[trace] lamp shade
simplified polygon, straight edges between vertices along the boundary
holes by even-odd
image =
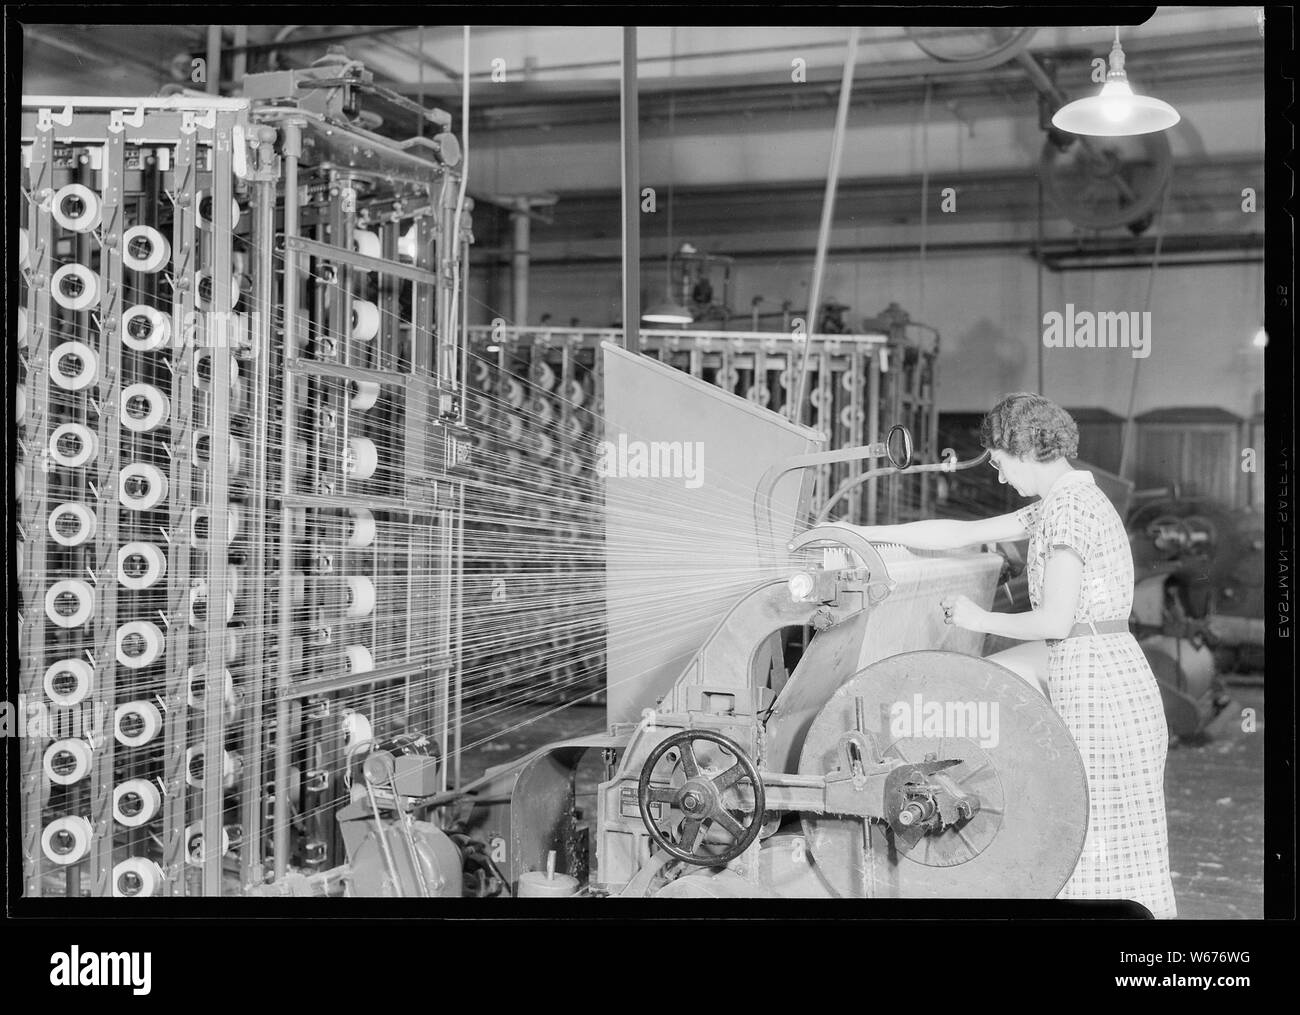
[[[650,307],[643,313],[641,318],[642,322],[649,323],[672,325],[684,325],[692,323],[694,319],[690,311],[685,307],[670,300],[665,300]]]
[[[1110,137],[1139,135],[1169,129],[1181,120],[1180,114],[1169,104],[1153,97],[1136,95],[1126,81],[1108,81],[1097,95],[1070,102],[1055,113],[1051,121],[1058,129],[1075,134]]]
[[[1110,57],[1106,80],[1099,94],[1070,102],[1057,111],[1052,118],[1052,125],[1062,131],[1081,135],[1109,137],[1142,135],[1171,128],[1180,121],[1180,114],[1169,104],[1153,97],[1135,94],[1127,79],[1124,54],[1117,35]]]

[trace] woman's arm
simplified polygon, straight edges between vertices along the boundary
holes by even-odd
[[[1057,547],[1050,554],[1045,568],[1042,600],[1038,608],[1019,614],[1000,614],[981,609],[964,596],[958,596],[951,607],[953,623],[966,629],[1024,641],[1065,638],[1074,624],[1084,565],[1078,554],[1069,548]]]
[[[894,525],[852,526],[871,542],[882,543],[891,542],[922,550],[949,550],[979,543],[1013,541],[1026,538],[1028,534],[1016,511],[986,519],[970,520],[932,519]]]

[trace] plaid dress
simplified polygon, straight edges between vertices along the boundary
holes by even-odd
[[[1126,898],[1143,904],[1159,919],[1177,915],[1168,857],[1167,823],[1163,781],[1169,739],[1158,685],[1144,654],[1131,634],[1125,632],[1048,641],[1048,683],[1051,702],[1071,731],[1086,768],[1090,807],[1089,826],[1080,860],[1058,898]],[[1016,512],[1030,535],[1027,572],[1031,602],[1036,609],[1041,601],[1047,558],[1057,546],[1073,549],[1084,563],[1075,623],[1129,618],[1132,605],[1135,572],[1124,523],[1088,471],[1074,470],[1061,476],[1040,500]]]

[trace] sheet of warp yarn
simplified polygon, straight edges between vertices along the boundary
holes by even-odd
[[[796,772],[807,729],[836,690],[860,670],[877,661],[901,653],[923,650],[942,650],[980,657],[984,635],[945,624],[940,602],[964,594],[983,609],[991,606],[1003,560],[998,554],[966,551],[952,552],[915,551],[896,545],[883,544],[875,546],[896,585],[888,597],[853,620],[815,636],[806,657],[809,665],[798,665],[776,702],[766,726],[765,764],[773,771]],[[843,550],[827,551],[825,564],[829,569],[850,566]],[[851,566],[861,566],[861,560],[852,554]]]
[[[755,493],[767,471],[788,458],[820,450],[825,438],[819,431],[791,423],[779,414],[665,364],[605,343],[602,347],[606,442],[612,448],[633,442],[697,446],[702,473],[690,484],[682,477],[611,474],[604,477],[604,534],[607,716],[610,723],[639,721],[675,684],[712,632],[742,598],[763,581],[784,580],[794,568],[788,561],[762,561],[755,517]],[[779,548],[794,535],[801,492],[811,481],[811,470],[789,471],[778,481],[772,495],[773,535]]]
[[[859,668],[886,657],[904,652],[928,649],[958,652],[980,656],[984,635],[946,624],[940,602],[964,594],[983,610],[991,607],[1003,560],[999,554],[980,552],[931,552],[910,550],[896,545],[878,545],[877,549],[897,584],[889,597],[868,612]]]

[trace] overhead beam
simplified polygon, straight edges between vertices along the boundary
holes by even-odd
[[[824,196],[824,181],[802,181],[675,187],[675,218],[683,235],[724,237],[766,230],[805,228],[818,216],[818,202]],[[1037,219],[1036,185],[1038,168],[1017,166],[993,170],[935,173],[933,177],[962,194],[962,221],[1030,222]],[[1263,156],[1250,154],[1231,157],[1179,159],[1173,169],[1179,185],[1170,200],[1169,216],[1196,215],[1218,205],[1225,190],[1240,189],[1247,180],[1263,200]],[[907,225],[918,219],[920,174],[841,179],[837,188],[836,221]],[[535,248],[542,251],[553,244],[587,242],[614,235],[614,223],[620,218],[621,190],[562,191],[548,221],[539,222],[532,237]],[[1059,221],[1055,206],[1049,201],[1047,207],[1051,222]],[[663,235],[660,223],[647,223],[654,235]]]
[[[1126,53],[1133,68],[1141,67],[1143,83],[1206,77],[1205,60],[1213,60],[1215,80],[1240,58],[1248,59],[1262,72],[1262,52],[1257,30],[1228,30],[1219,35],[1170,37],[1165,45],[1132,49],[1126,42]],[[532,100],[549,102],[588,101],[594,98],[615,99],[619,85],[617,78],[538,80],[536,75],[554,72],[544,67],[531,70],[532,80],[522,80],[522,70],[496,85],[481,98],[480,107],[506,106]],[[922,82],[927,78],[940,82],[966,80],[987,85],[992,80],[1021,80],[1024,74],[1012,63],[974,73],[964,63],[917,59],[886,61],[863,60],[855,70],[854,81],[885,81],[895,79]],[[759,90],[773,87],[771,74],[735,73],[646,77],[638,83],[643,99],[669,94],[714,93],[723,90]],[[1080,87],[1089,81],[1091,49],[1065,48],[1031,49],[1036,58],[1058,64],[1066,69],[1065,84]],[[836,89],[841,68],[830,65],[808,68],[804,90]],[[457,91],[446,84],[426,85],[426,94],[432,97]],[[418,86],[414,83],[395,83],[395,90],[413,90]],[[1142,65],[1143,52],[1153,61]]]
[[[1162,266],[1199,265],[1222,263],[1255,263],[1263,260],[1264,242],[1263,233],[1212,234],[1199,232],[1166,235],[1161,252]],[[1095,242],[1072,237],[1045,241],[1041,248],[1044,266],[1056,272],[1084,266],[1088,257],[1108,262],[1091,267],[1124,267],[1150,263],[1155,241],[1147,236],[1124,241],[1104,237]],[[1032,258],[1038,246],[1035,236],[1016,238],[927,243],[927,257],[961,256],[979,253],[1022,253]],[[868,257],[914,258],[918,252],[916,243],[834,244],[827,250],[827,258]],[[618,264],[621,260],[621,252],[530,256],[531,267],[563,266],[570,267]],[[728,254],[737,263],[810,258],[816,254],[813,246],[781,246],[749,251],[737,250]],[[475,263],[498,263],[506,251],[474,250]]]

